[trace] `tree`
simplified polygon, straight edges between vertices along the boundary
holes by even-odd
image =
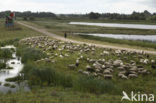
[[[26,21],[29,19],[27,17],[23,17],[23,20]]]
[[[34,17],[30,17],[29,19],[30,21],[34,21],[36,19]]]
[[[97,19],[101,16],[99,15],[101,14],[92,12],[90,13],[89,14],[89,18],[92,19]]]
[[[149,11],[145,10],[144,13],[144,14],[146,17],[151,16],[151,13]]]

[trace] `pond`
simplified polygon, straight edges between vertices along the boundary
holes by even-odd
[[[119,34],[89,34],[81,33],[77,33],[75,34],[87,35],[101,37],[105,37],[109,38],[120,39],[133,40],[139,40],[143,41],[156,42],[156,35],[133,35]]]
[[[26,83],[22,82],[24,83],[9,82],[6,81],[7,78],[12,78],[17,76],[20,75],[20,71],[22,70],[24,66],[21,61],[21,58],[17,57],[16,54],[16,47],[12,46],[4,46],[6,47],[1,47],[0,49],[14,49],[15,51],[14,53],[13,51],[12,58],[12,59],[6,61],[6,65],[7,67],[11,67],[13,69],[5,69],[5,68],[0,70],[0,84],[1,82],[0,88],[0,92],[7,93],[8,91],[15,92],[20,89],[23,88],[25,90],[29,90],[28,85],[27,87]],[[13,85],[16,87],[12,88],[8,86],[5,86],[5,84]]]
[[[96,23],[82,22],[71,22],[68,24],[80,25],[84,25],[97,26],[108,27],[112,27],[125,28],[139,29],[156,29],[156,25],[150,25],[136,24],[127,24],[113,23]]]

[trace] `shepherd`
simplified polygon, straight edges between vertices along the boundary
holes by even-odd
[[[65,32],[64,34],[64,38],[67,38],[67,33]]]

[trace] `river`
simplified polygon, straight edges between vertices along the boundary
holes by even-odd
[[[68,24],[80,25],[84,25],[97,26],[108,27],[112,27],[125,28],[139,29],[154,29],[155,30],[156,29],[156,25],[152,25],[138,24],[128,24],[114,23],[97,23],[83,22],[71,22]]]

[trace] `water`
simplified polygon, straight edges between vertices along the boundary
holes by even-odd
[[[156,29],[156,25],[150,25],[136,24],[127,24],[113,23],[96,23],[82,22],[70,22],[69,24],[81,25],[85,25],[96,26],[109,27],[113,27],[126,28],[140,29]]]
[[[138,40],[145,41],[156,42],[156,35],[133,35],[119,34],[89,34],[77,33],[75,34],[88,35],[100,37],[106,37],[110,38],[119,39],[134,40]]]
[[[7,61],[6,62],[7,67],[11,67],[14,69],[4,69],[0,70],[0,81],[2,84],[0,86],[0,91],[4,93],[9,92],[7,91],[15,92],[21,88],[21,87],[25,90],[29,90],[29,89],[26,83],[22,82],[24,83],[17,84],[16,82],[10,82],[4,81],[8,78],[11,78],[16,76],[19,75],[20,71],[22,70],[24,66],[21,61],[21,58],[20,58],[16,56],[16,52],[14,52],[12,55],[13,59],[11,59]],[[0,49],[10,49],[12,48],[16,51],[16,47],[12,46],[4,46],[6,47],[1,47]],[[12,88],[4,86],[5,83],[9,83],[9,84],[17,86],[14,88]]]

